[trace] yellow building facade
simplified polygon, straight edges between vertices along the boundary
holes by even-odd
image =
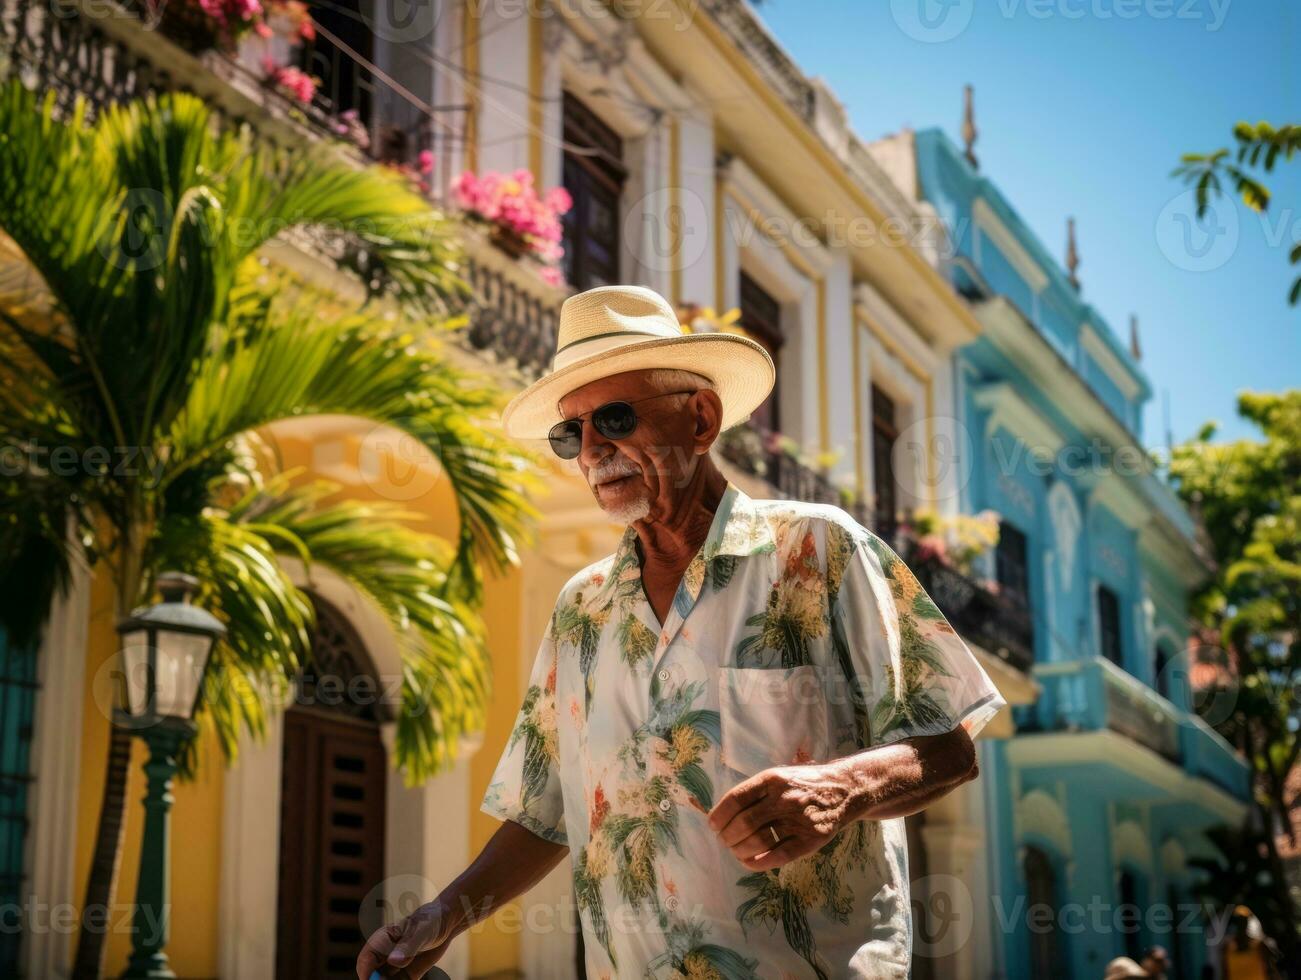
[[[958,495],[933,452],[955,420],[948,357],[980,327],[934,267],[944,234],[933,214],[898,192],[853,133],[834,94],[799,71],[744,4],[673,1],[630,15],[602,5],[500,9],[459,2],[413,37],[368,26],[370,58],[357,62],[377,81],[368,125],[378,134],[396,99],[405,114],[427,112],[438,196],[458,171],[531,169],[543,186],[570,185],[582,132],[601,127],[620,156],[600,177],[614,181],[618,231],[609,250],[619,280],[649,284],[677,303],[741,309],[746,323],[771,310],[780,375],[771,417],[796,453],[764,442],[719,453],[727,475],[754,497],[797,496],[854,506],[865,522],[880,515],[888,487],[892,513],[923,505],[954,514]],[[518,566],[486,583],[484,606],[494,686],[485,730],[464,742],[456,765],[420,786],[408,787],[390,763],[395,723],[291,706],[274,714],[266,739],[246,740],[233,767],[206,736],[196,779],[175,785],[171,849],[171,963],[179,976],[240,979],[349,973],[324,966],[292,969],[291,943],[352,942],[348,925],[285,913],[305,900],[282,873],[290,856],[329,864],[333,815],[356,816],[382,851],[382,876],[365,882],[366,910],[410,911],[461,872],[500,825],[478,808],[519,706],[529,668],[559,588],[579,569],[611,552],[620,531],[601,514],[577,470],[548,462],[540,523]],[[102,569],[82,569],[55,608],[40,651],[25,884],[31,900],[75,917],[23,935],[21,958],[27,977],[66,976],[99,813],[109,731],[104,685],[117,647],[111,583]],[[436,466],[364,422],[330,416],[279,424],[263,433],[289,467],[337,482],[352,500],[399,500],[422,515],[420,529],[453,538],[456,508]],[[564,294],[477,233],[466,231],[467,277],[481,296],[465,338],[447,344],[448,357],[492,376],[508,394],[549,364],[556,312]],[[565,862],[532,892],[455,941],[442,966],[453,977],[574,977],[576,926]],[[127,16],[105,19],[86,4],[75,44],[145,60],[236,115],[297,140],[322,138],[227,69],[233,59],[212,51],[197,59]],[[290,574],[328,612],[321,648],[383,684],[402,675],[397,643],[375,610],[336,576],[290,568]],[[979,895],[983,861],[980,793],[958,792],[933,809],[922,836],[931,874],[960,874]],[[130,949],[129,919],[140,852],[143,745],[133,745],[124,846],[110,926],[106,974],[120,972]],[[310,745],[348,745],[350,770],[313,770],[320,806],[301,805],[297,752]],[[279,244],[268,257],[323,286],[339,287],[343,278],[325,257]],[[1036,685],[994,651],[976,651],[1011,705],[1029,703]],[[895,434],[922,447],[920,454],[880,452],[877,405],[890,404]],[[360,808],[330,802],[335,786],[359,794]],[[336,37],[335,52],[363,50],[357,37]],[[91,81],[63,76],[48,82],[91,90]],[[1006,716],[989,726],[994,738],[1011,730]]]

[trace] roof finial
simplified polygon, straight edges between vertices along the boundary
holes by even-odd
[[[974,90],[972,85],[967,84],[964,89],[964,112],[962,128],[962,136],[965,146],[965,156],[967,160],[974,169],[978,169],[978,161],[974,153],[974,144],[977,138],[978,134],[974,118]]]
[[[1080,281],[1077,274],[1080,263],[1076,240],[1075,221],[1074,217],[1068,217],[1066,263],[1070,283],[1078,291],[1080,287]]]
[[[1142,357],[1142,353],[1139,334],[1138,316],[1135,314],[1131,314],[1130,319],[1130,353],[1134,360],[1139,361]]]

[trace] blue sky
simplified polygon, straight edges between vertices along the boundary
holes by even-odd
[[[1064,255],[1066,217],[1076,217],[1084,295],[1126,341],[1131,311],[1139,315],[1144,367],[1155,391],[1143,424],[1148,445],[1164,444],[1162,391],[1168,391],[1174,440],[1188,438],[1209,418],[1221,422],[1221,439],[1253,434],[1235,415],[1236,393],[1301,387],[1301,309],[1285,302],[1295,269],[1286,262],[1291,243],[1301,240],[1301,157],[1277,166],[1267,182],[1275,197],[1264,221],[1237,204],[1217,208],[1215,236],[1181,225],[1188,203],[1180,183],[1169,175],[1182,153],[1229,146],[1232,126],[1239,120],[1301,123],[1301,4],[1278,0],[766,0],[760,12],[805,73],[822,76],[846,105],[858,135],[868,141],[907,125],[917,129],[941,126],[957,141],[964,83],[975,85],[979,162],[1054,255]]]

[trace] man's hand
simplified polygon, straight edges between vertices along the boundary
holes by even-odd
[[[491,915],[500,906],[524,893],[556,866],[568,853],[567,846],[549,841],[509,819],[504,821],[469,868],[439,893],[437,897],[397,923],[380,928],[370,937],[357,959],[358,980],[369,980],[376,970],[384,977],[420,978],[443,956],[449,944],[462,930]]]
[[[369,980],[375,971],[386,977],[410,978],[418,980],[440,959],[455,934],[451,915],[439,901],[435,900],[421,907],[399,922],[379,928],[369,938],[357,960],[357,975],[360,980]]]
[[[737,784],[717,802],[708,815],[709,824],[723,842],[746,868],[756,871],[772,869],[818,850],[853,820],[850,808],[853,786],[838,767],[823,765],[793,765],[767,769]],[[780,842],[775,842],[770,827],[775,829]]]
[[[944,734],[906,738],[821,764],[781,766],[764,770],[737,784],[719,799],[708,815],[710,827],[746,868],[756,871],[773,869],[818,850],[856,819],[892,819],[918,812],[978,774],[974,747],[965,729],[959,726]]]

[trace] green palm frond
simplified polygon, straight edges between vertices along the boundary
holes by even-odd
[[[204,718],[214,727],[224,754],[234,759],[241,728],[260,735],[265,726],[264,700],[269,692],[279,692],[306,660],[313,617],[311,601],[289,578],[276,556],[303,558],[309,583],[315,568],[326,567],[344,579],[382,612],[397,636],[403,661],[401,705],[398,713],[397,761],[410,783],[420,782],[456,758],[459,737],[483,726],[490,675],[481,622],[467,605],[441,595],[452,551],[442,539],[413,530],[404,521],[414,516],[389,503],[323,502],[339,488],[325,480],[290,489],[291,472],[245,494],[225,513],[162,520],[151,565],[191,569],[207,586],[201,601],[224,621],[229,632],[215,650],[203,701]]]
[[[322,319],[311,307],[246,306],[242,307],[238,333],[227,341],[226,355],[203,363],[170,435],[175,474],[221,450],[234,435],[275,421],[307,415],[342,414],[366,419],[401,430],[429,450],[449,479],[461,516],[461,542],[454,563],[474,596],[479,585],[474,561],[486,561],[499,570],[516,559],[527,521],[537,514],[524,498],[536,484],[529,472],[530,456],[480,422],[500,402],[500,393],[449,364],[433,343],[423,344],[363,314]],[[277,327],[269,329],[261,317],[276,317]]]
[[[259,737],[265,731],[265,696],[293,676],[308,654],[314,615],[308,598],[296,588],[276,559],[273,537],[217,514],[168,516],[160,524],[150,560],[154,568],[184,568],[204,584],[198,600],[221,619],[228,631],[215,648],[206,680],[201,710],[216,732],[223,753],[233,761],[243,727]]]
[[[334,484],[319,480],[291,490],[281,489],[290,472],[267,489],[251,494],[231,508],[231,517],[266,536],[277,552],[295,557],[309,556],[308,579],[317,565],[331,569],[380,610],[396,634],[403,660],[402,705],[398,715],[397,761],[411,783],[422,781],[456,759],[460,736],[483,728],[491,676],[482,621],[461,595],[446,587],[453,557],[452,548],[440,538],[414,530],[408,522],[421,517],[389,502],[324,501],[339,490]]]
[[[44,281],[73,332],[71,347],[9,322],[10,329],[84,405],[84,424],[96,423],[96,444],[146,445],[185,403],[190,376],[215,324],[222,320],[241,264],[274,237],[294,229],[316,229],[355,243],[401,301],[426,313],[445,309],[447,297],[463,295],[451,223],[393,174],[378,168],[359,168],[329,151],[293,154],[260,146],[248,130],[217,129],[205,103],[191,95],[172,93],[106,109],[88,126],[80,104],[67,122],[55,118],[53,97],[41,101],[15,80],[0,90],[0,223]]]
[[[215,689],[207,714],[231,754],[242,726],[259,732],[265,720],[257,685],[291,676],[303,660],[310,635],[311,606],[280,571],[277,554],[333,568],[383,611],[399,637],[405,659],[397,751],[410,779],[426,776],[451,760],[460,734],[481,727],[489,677],[475,604],[482,590],[478,562],[500,569],[515,560],[531,519],[529,457],[484,424],[502,397],[494,388],[449,365],[435,345],[401,333],[373,309],[349,310],[343,300],[288,285],[255,256],[272,237],[322,231],[361,258],[371,294],[378,283],[410,313],[439,314],[462,292],[454,225],[392,172],[359,166],[330,149],[294,152],[262,146],[248,128],[219,128],[201,99],[174,93],[106,109],[89,125],[82,105],[60,118],[53,104],[12,81],[0,87],[0,228],[42,283],[40,305],[0,282],[0,438],[6,446],[59,445],[82,461],[93,447],[126,446],[145,451],[156,468],[123,474],[82,469],[61,482],[30,465],[0,498],[0,582],[8,582],[3,624],[21,626],[22,607],[43,613],[71,558],[65,528],[74,521],[83,549],[110,562],[121,611],[149,598],[156,571],[171,566],[198,574],[231,631],[214,656]],[[461,523],[454,544],[410,530],[410,515],[391,508],[332,502],[321,487],[288,490],[283,480],[260,487],[234,452],[267,423],[318,414],[347,414],[407,433],[431,451],[449,482]],[[251,490],[244,500],[226,509],[209,505],[229,495],[236,479]],[[28,602],[23,582],[41,586],[42,601]],[[423,336],[448,327],[421,322]]]

